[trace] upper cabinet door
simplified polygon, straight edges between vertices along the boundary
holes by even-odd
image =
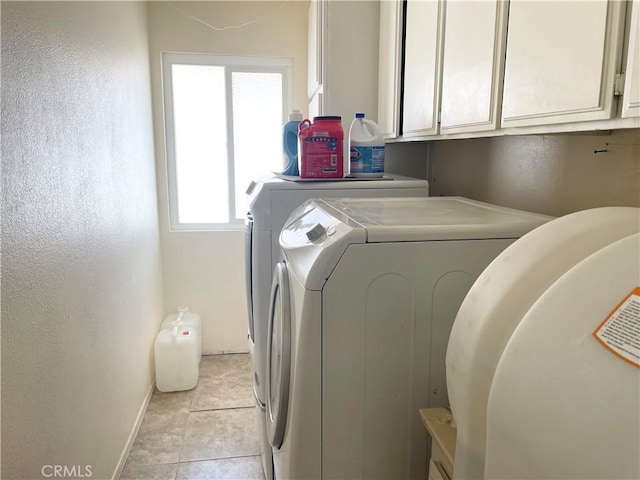
[[[504,55],[508,1],[495,1],[446,0],[444,42],[443,69],[440,134],[491,130],[496,129],[498,125],[503,75]]]
[[[407,0],[406,5],[405,58],[403,112],[403,122],[402,129],[404,137],[411,137],[437,134],[437,120],[440,86],[441,54],[442,49],[441,32],[441,19],[442,10],[440,2],[433,0]]]
[[[378,125],[383,136],[388,139],[398,137],[399,118],[400,84],[401,39],[402,29],[402,0],[397,0],[380,1],[379,60],[378,83]]]
[[[503,127],[551,124],[591,120],[604,120],[612,118],[615,109],[614,96],[614,85],[619,48],[623,31],[621,19],[624,2],[599,0],[581,1],[546,1],[512,0],[510,4],[505,71],[502,122]]]
[[[640,0],[633,0],[631,13],[630,32],[628,46],[628,53],[625,74],[625,81],[622,110],[621,115],[623,118],[634,117],[640,117]]]
[[[309,4],[308,23],[308,76],[307,74],[308,88],[307,94],[310,100],[313,98],[321,87],[323,82],[323,51],[324,29],[323,25],[324,19],[324,9],[323,0],[311,0]]]

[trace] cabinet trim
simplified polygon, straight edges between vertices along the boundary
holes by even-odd
[[[635,0],[628,6],[628,10],[630,17],[630,28],[628,42],[627,59],[625,73],[625,83],[622,99],[621,118],[640,117],[640,95],[638,91],[637,92],[640,73],[640,0]],[[631,96],[635,94],[635,99]]]
[[[407,92],[406,85],[404,87],[404,98],[402,98],[403,120],[401,127],[403,137],[415,137],[434,134],[438,133],[438,116],[441,92],[442,70],[443,32],[443,18],[444,12],[442,2],[438,0],[437,5],[435,59],[434,66],[433,79],[434,85],[432,94],[432,112],[426,112],[431,114],[430,123],[431,126],[425,127],[417,127],[409,130],[405,129]],[[404,77],[401,82],[405,83],[408,62],[407,59],[407,41],[406,37],[407,33],[407,26],[405,23],[405,41],[403,47],[403,55],[405,59],[405,64]],[[425,0],[405,0],[405,14],[409,19],[408,10],[409,4],[420,4]],[[426,3],[436,3],[435,1],[431,1]],[[426,118],[421,120],[428,120]]]
[[[378,124],[385,139],[394,139],[399,135],[401,90],[402,43],[403,25],[403,0],[394,0],[392,1],[384,1],[380,3],[379,54],[378,83]],[[389,19],[387,15],[392,16],[393,24],[389,25],[385,24]],[[389,79],[389,70],[391,70],[391,79]]]
[[[624,129],[636,129],[640,128],[640,118],[627,118],[619,119],[567,123],[531,126],[523,127],[508,127],[495,130],[488,130],[477,132],[466,132],[453,134],[427,135],[412,137],[398,137],[392,142],[435,141],[442,140],[465,139],[482,138],[517,135],[538,135],[561,134],[577,133],[589,135],[597,135],[611,130]]]
[[[308,21],[308,48],[307,89],[307,93],[308,99],[312,99],[320,90],[324,82],[324,64],[323,52],[324,50],[324,19],[325,15],[324,8],[324,0],[311,0],[309,4]]]

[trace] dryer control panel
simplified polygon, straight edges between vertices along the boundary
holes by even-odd
[[[350,244],[366,242],[366,230],[360,225],[354,222],[347,217],[339,218],[339,214],[325,210],[320,202],[309,200],[296,209],[291,215],[280,234],[280,245],[291,270],[306,288],[311,290],[320,289],[333,269],[336,263]]]
[[[280,242],[282,247],[293,247],[302,246],[310,244],[320,244],[337,233],[346,233],[355,227],[349,222],[345,223],[345,219],[340,219],[326,211],[312,201],[308,201],[295,210],[290,217],[288,222],[284,227],[280,236]],[[355,225],[357,228],[361,225]]]

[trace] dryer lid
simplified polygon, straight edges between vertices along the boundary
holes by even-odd
[[[385,179],[325,179],[321,181],[290,181],[279,178],[274,174],[267,174],[257,178],[250,183],[246,190],[248,210],[252,213],[255,222],[254,227],[257,231],[270,231],[274,229],[280,230],[282,226],[279,222],[283,213],[271,211],[280,202],[284,202],[289,210],[284,214],[288,214],[297,204],[296,199],[304,198],[300,202],[309,198],[316,198],[329,196],[334,197],[418,195],[428,195],[428,180],[413,178],[390,174],[385,174]],[[412,192],[404,195],[403,191]]]
[[[367,243],[403,241],[454,240],[465,239],[517,238],[552,219],[552,217],[516,210],[459,197],[429,197],[425,198],[375,198],[325,199],[321,200],[329,207],[367,229]]]

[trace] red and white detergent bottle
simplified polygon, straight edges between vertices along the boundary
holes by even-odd
[[[313,123],[306,119],[299,124],[299,174],[301,178],[342,178],[344,174],[343,147],[344,135],[340,116],[321,116],[313,118]]]

